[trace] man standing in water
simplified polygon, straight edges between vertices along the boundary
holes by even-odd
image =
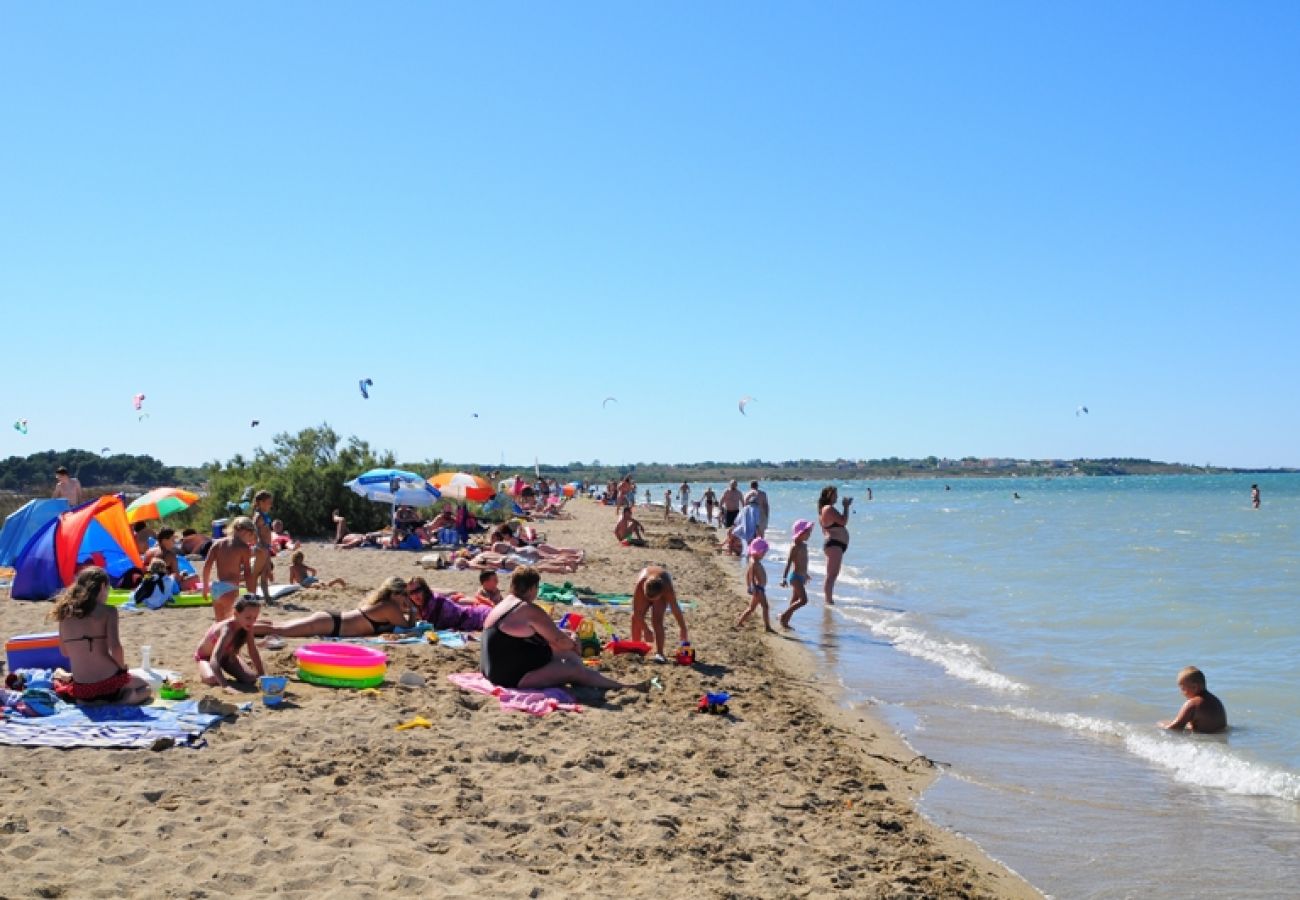
[[[1260,508],[1261,501],[1260,492],[1257,484],[1252,484],[1251,489],[1251,497],[1252,507],[1256,509]]]
[[[728,488],[724,491],[719,500],[724,528],[729,529],[734,526],[743,501],[743,496],[738,489],[737,481],[734,479],[729,482]]]

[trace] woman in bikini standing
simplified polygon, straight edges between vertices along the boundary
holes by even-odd
[[[129,674],[119,636],[117,609],[107,605],[109,578],[104,569],[92,566],[82,570],[72,585],[57,598],[49,618],[58,622],[60,649],[70,661],[73,679],[70,685],[57,687],[55,692],[78,702],[98,702],[140,705],[152,701],[151,689],[143,680]]]
[[[848,550],[849,538],[847,523],[852,498],[844,498],[841,503],[841,509],[836,509],[835,504],[838,497],[837,487],[827,486],[821,492],[818,502],[818,520],[824,535],[824,552],[826,559],[826,573],[824,590],[825,602],[829,605],[833,605],[833,590],[840,571],[844,553]]]
[[[260,620],[254,627],[254,636],[299,637],[364,637],[391,633],[398,627],[413,627],[419,620],[418,610],[409,598],[406,581],[398,577],[390,577],[375,590],[359,608],[340,613],[321,611],[278,625]]]

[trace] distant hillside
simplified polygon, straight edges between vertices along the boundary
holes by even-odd
[[[63,466],[88,489],[130,485],[148,488],[163,486],[196,485],[205,479],[205,468],[168,466],[153,457],[122,454],[103,455],[84,450],[72,449],[64,451],[43,451],[24,457],[12,456],[0,462],[0,490],[18,493],[45,493],[53,489],[55,468]]]
[[[933,456],[921,459],[892,458],[865,460],[807,460],[771,462],[756,459],[740,462],[660,463],[656,462],[611,466],[594,461],[590,464],[575,462],[563,466],[540,465],[541,474],[564,481],[585,481],[599,484],[631,472],[642,482],[757,480],[831,481],[906,478],[979,478],[1011,476],[1044,477],[1206,474],[1224,474],[1241,471],[1263,471],[1197,466],[1132,458],[1052,460],[1024,460],[1008,458],[982,458],[942,459]],[[486,472],[498,470],[498,466],[469,465],[460,467],[467,471]],[[533,470],[531,466],[501,468],[502,474]],[[458,468],[445,463],[444,468]]]

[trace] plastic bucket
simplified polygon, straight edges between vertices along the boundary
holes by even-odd
[[[283,695],[287,685],[288,679],[284,676],[261,676],[259,680],[259,686],[262,692],[262,700],[265,706],[272,707],[279,705],[283,699]]]

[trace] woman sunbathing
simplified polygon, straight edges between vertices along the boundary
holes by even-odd
[[[585,557],[585,551],[577,548],[561,548],[539,541],[531,542],[517,535],[507,522],[495,528],[490,535],[491,542],[490,547],[495,552],[508,555],[514,554],[527,558],[529,562],[547,560],[551,561],[572,562],[576,565],[582,563]]]
[[[475,569],[491,571],[511,571],[520,566],[531,566],[540,572],[568,574],[576,571],[582,561],[565,558],[537,558],[526,554],[520,550],[504,553],[493,550],[481,550],[476,553],[468,548],[454,553],[450,564],[453,569]]]
[[[255,636],[302,637],[365,637],[390,633],[397,627],[412,627],[418,620],[418,611],[409,598],[406,581],[397,577],[390,577],[375,590],[361,607],[341,613],[321,611],[279,625],[259,620],[254,629]]]

